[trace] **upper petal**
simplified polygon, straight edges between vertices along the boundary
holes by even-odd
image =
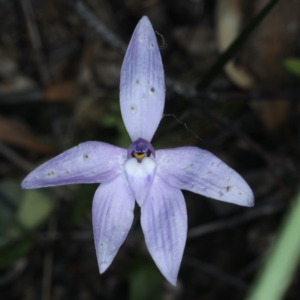
[[[157,176],[155,176],[148,195],[141,208],[141,223],[144,234],[147,247],[158,268],[168,281],[174,285],[176,284],[179,269],[186,241],[187,227],[187,215],[185,202],[181,191],[178,189],[168,185]]]
[[[133,34],[125,56],[121,71],[120,94],[120,103],[123,120],[132,141],[142,138],[150,142],[161,120],[164,106],[165,96],[165,90],[163,66],[155,34],[148,18],[144,16],[137,25]]]
[[[134,217],[133,213],[135,202],[134,197],[129,187],[124,172],[111,182],[101,184],[97,190],[94,197],[92,213],[94,237],[96,250],[100,273],[102,273],[108,268],[115,256],[119,248],[124,241],[132,224],[133,218]]]
[[[164,181],[175,187],[191,191],[211,198],[244,206],[254,206],[254,198],[252,190],[242,177],[236,172],[211,153],[196,147],[180,147],[182,148],[167,149],[156,151],[157,173]]]
[[[126,159],[127,150],[100,142],[85,142],[62,153],[43,164],[27,175],[20,186],[24,189],[30,189],[43,187],[69,184],[109,182],[118,176],[122,172],[123,168],[122,166]]]

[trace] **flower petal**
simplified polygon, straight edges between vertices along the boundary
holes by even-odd
[[[109,266],[113,260],[117,252],[124,241],[132,224],[133,218],[133,213],[135,202],[134,198],[129,187],[124,173],[109,183],[102,183],[95,193],[92,211],[94,238],[100,273],[103,273]]]
[[[27,175],[20,186],[24,189],[29,189],[52,186],[83,183],[97,183],[110,181],[117,177],[123,170],[122,166],[127,158],[127,151],[124,149],[100,142],[85,142],[62,153],[43,164]]]
[[[154,160],[148,157],[144,157],[140,163],[136,158],[131,158],[126,161],[124,167],[129,184],[134,194],[136,201],[141,207],[147,195],[154,177],[156,164],[155,164]]]
[[[147,247],[158,268],[168,281],[174,285],[176,285],[177,277],[185,245],[187,232],[187,215],[185,201],[181,191],[178,189],[170,186],[163,181],[156,175],[147,197],[141,208],[141,223],[145,238]]]
[[[177,188],[191,191],[214,199],[249,207],[254,205],[254,198],[252,190],[242,177],[236,172],[211,153],[196,147],[180,147],[182,148],[167,149],[156,151],[157,171],[157,175],[167,183]]]
[[[165,90],[163,66],[155,34],[148,18],[144,16],[137,25],[133,34],[125,56],[121,71],[120,94],[120,103],[123,120],[132,141],[142,138],[150,142],[157,128],[162,116],[165,98]]]

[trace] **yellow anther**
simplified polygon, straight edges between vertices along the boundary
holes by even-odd
[[[144,158],[146,155],[146,153],[139,153],[133,152],[134,157],[140,160]]]

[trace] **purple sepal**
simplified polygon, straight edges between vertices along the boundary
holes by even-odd
[[[43,164],[27,175],[21,184],[22,189],[31,189],[51,186],[55,186],[68,184],[108,182],[117,177],[123,170],[123,165],[126,160],[126,150],[106,143],[92,141],[83,143],[64,152]]]
[[[155,33],[148,18],[144,16],[137,25],[133,34],[125,56],[121,71],[120,92],[120,103],[123,120],[126,128],[132,140],[135,141],[140,137],[150,142],[155,132],[162,117],[165,98],[165,92],[164,75],[160,52],[158,47]]]
[[[191,191],[214,199],[249,207],[254,205],[254,196],[250,187],[240,175],[211,153],[196,147],[180,147],[182,148],[166,149],[156,151],[157,175],[170,185],[178,188]]]
[[[129,187],[124,173],[122,173],[114,180],[108,183],[102,183],[95,193],[92,210],[93,228],[96,251],[100,273],[102,273],[108,268],[125,239],[132,224],[133,218],[134,217],[133,213],[135,202],[133,195]]]
[[[147,247],[154,261],[161,272],[171,284],[176,285],[177,277],[186,241],[187,229],[187,215],[185,201],[181,191],[178,189],[168,185],[157,176],[155,176],[152,185],[143,205],[141,207],[141,223],[144,234]]]

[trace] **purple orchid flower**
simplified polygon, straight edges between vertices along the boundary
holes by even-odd
[[[91,141],[83,143],[64,152],[38,167],[25,178],[21,185],[23,189],[29,189],[69,184],[90,183],[101,183],[96,192],[93,201],[92,213],[95,244],[100,273],[104,272],[110,265],[132,226],[135,199],[141,208],[141,224],[147,247],[158,268],[168,281],[175,285],[186,241],[187,231],[187,215],[185,202],[181,189],[191,191],[211,198],[244,206],[253,206],[254,198],[251,189],[241,176],[211,153],[196,147],[183,147],[155,151],[150,142],[162,118],[165,96],[164,72],[156,37],[149,19],[144,16],[135,29],[126,53],[121,72],[120,95],[121,112],[127,130],[133,142],[127,150],[106,143]]]

